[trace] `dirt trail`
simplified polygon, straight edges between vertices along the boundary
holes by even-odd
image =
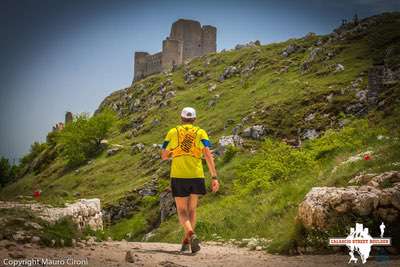
[[[290,256],[273,255],[260,251],[250,251],[247,249],[228,246],[219,246],[207,244],[203,244],[201,251],[194,255],[190,254],[181,254],[177,252],[181,246],[177,244],[155,243],[127,242],[113,242],[103,242],[90,246],[58,249],[54,248],[43,248],[36,245],[26,244],[8,245],[0,247],[0,266],[12,266],[7,264],[4,259],[11,259],[11,255],[17,260],[37,258],[47,258],[52,260],[70,258],[76,260],[83,260],[87,259],[87,264],[77,265],[66,264],[64,265],[45,265],[49,266],[147,266],[166,266],[170,267],[193,266],[227,266],[232,267],[271,266],[276,267],[281,266],[285,267],[302,266],[363,266],[400,266],[400,256],[394,257],[390,256],[389,260],[384,262],[376,261],[371,256],[366,264],[346,264],[350,256],[337,254],[331,255],[312,255]],[[126,262],[125,257],[127,251],[132,251],[133,263]]]

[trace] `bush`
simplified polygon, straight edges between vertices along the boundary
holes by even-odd
[[[66,217],[61,219],[54,224],[50,224],[45,228],[41,237],[41,242],[46,245],[51,246],[52,239],[56,241],[55,246],[61,246],[61,239],[64,240],[64,246],[72,246],[72,239],[77,239],[81,237],[81,234],[77,226],[70,217]]]
[[[76,166],[84,162],[101,151],[101,140],[104,139],[109,130],[117,119],[115,113],[109,110],[105,110],[100,113],[90,118],[87,114],[81,114],[75,117],[74,121],[66,125],[63,131],[59,132],[57,139],[57,143],[61,144],[61,153],[67,160],[69,166]]]
[[[345,151],[350,151],[357,150],[362,148],[367,149],[370,143],[374,141],[378,135],[385,134],[385,132],[383,129],[371,128],[367,120],[356,120],[349,125],[345,127],[340,131],[336,131],[331,129],[325,132],[325,134],[320,138],[310,141],[305,144],[305,148],[310,151],[315,159],[320,159],[334,156],[339,153]]]
[[[263,144],[260,152],[247,161],[243,167],[239,171],[239,179],[235,183],[236,188],[241,188],[246,192],[262,191],[267,190],[271,183],[277,181],[285,181],[289,180],[316,168],[316,163],[312,157],[312,155],[303,150],[293,148],[282,142],[276,141],[268,138]]]
[[[223,163],[227,163],[231,161],[236,154],[240,149],[234,146],[229,146],[226,150],[223,157]]]

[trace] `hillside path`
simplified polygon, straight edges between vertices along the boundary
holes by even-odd
[[[377,261],[370,257],[366,264],[346,264],[350,256],[343,254],[286,256],[269,254],[262,251],[249,251],[248,249],[229,246],[203,244],[201,251],[194,255],[190,254],[183,255],[178,252],[180,245],[176,244],[137,242],[112,241],[108,242],[101,242],[91,246],[68,248],[43,248],[36,245],[28,244],[21,244],[2,246],[0,249],[1,266],[6,266],[3,259],[10,258],[10,254],[15,258],[25,259],[38,258],[61,259],[65,257],[73,258],[75,260],[88,259],[88,265],[64,265],[68,266],[141,266],[145,267],[156,266],[178,267],[185,266],[227,266],[232,267],[271,266],[276,267],[281,266],[286,267],[305,266],[309,267],[318,266],[400,266],[400,256],[390,257],[390,261],[382,263]],[[127,251],[132,251],[134,263],[126,262],[125,257]]]

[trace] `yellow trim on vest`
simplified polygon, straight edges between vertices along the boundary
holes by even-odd
[[[201,158],[202,154],[202,149],[196,146],[196,141],[197,131],[200,129],[197,127],[193,127],[189,129],[185,129],[185,128],[181,126],[177,126],[178,143],[177,147],[172,150],[172,156],[173,158],[185,155],[191,156],[197,158]]]

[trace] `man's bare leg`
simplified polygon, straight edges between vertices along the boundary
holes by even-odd
[[[193,231],[194,231],[196,223],[196,211],[198,200],[198,195],[196,194],[191,194],[189,198],[188,205],[189,218]]]
[[[185,237],[188,236],[189,232],[193,233],[193,229],[191,223],[189,215],[188,207],[189,201],[189,197],[175,197],[175,201],[179,220],[185,231]]]

